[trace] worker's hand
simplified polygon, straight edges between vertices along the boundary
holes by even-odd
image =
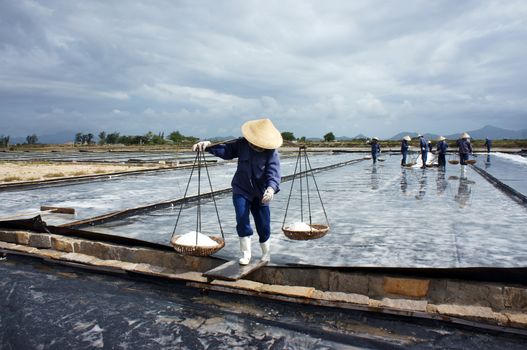
[[[205,149],[212,143],[209,141],[200,141],[192,146],[192,151],[205,151]]]
[[[273,199],[275,191],[274,190],[272,187],[268,187],[264,193],[262,199],[262,203],[264,204],[268,203]]]

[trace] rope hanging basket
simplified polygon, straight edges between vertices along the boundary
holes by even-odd
[[[190,245],[176,244],[177,240],[182,236],[178,235],[174,235],[171,240],[171,244],[172,244],[176,252],[184,255],[199,256],[209,256],[217,252],[222,249],[225,245],[225,241],[220,237],[214,236],[210,236],[211,239],[217,242],[217,246],[211,247],[204,247],[197,245]]]
[[[452,159],[448,160],[449,164],[451,164],[455,165],[459,164],[459,160],[455,159]]]
[[[465,163],[471,165],[477,164],[475,163],[478,162],[474,159],[468,159],[470,160],[466,160]]]
[[[285,236],[293,240],[311,240],[320,238],[326,235],[329,230],[329,222],[327,216],[317,183],[312,170],[305,146],[300,146],[299,149],[290,191],[285,212],[282,226],[282,230]],[[301,219],[300,228],[294,227],[297,225],[292,225],[286,226],[286,221],[293,188],[297,177],[299,178],[300,196],[300,215]],[[314,223],[312,222],[311,199],[309,185],[309,177],[311,177],[317,192],[319,201],[326,220],[326,224]],[[307,196],[307,208],[309,220],[309,224],[304,223],[304,196]],[[305,176],[305,194],[304,192],[302,180]],[[302,171],[302,161],[304,164],[304,171]]]
[[[293,240],[306,240],[317,239],[322,237],[326,235],[329,230],[329,226],[321,224],[310,224],[311,230],[307,231],[300,231],[294,230],[287,228],[281,228],[285,236]]]
[[[196,221],[195,230],[184,235],[176,234],[177,227],[181,217],[184,201],[181,204],[170,242],[174,248],[176,252],[184,255],[197,256],[203,257],[211,255],[222,249],[225,245],[225,240],[217,205],[213,194],[213,190],[203,150],[198,150],[188,181],[183,199],[187,198],[188,189],[195,170],[197,167],[197,181],[198,187],[196,213]],[[201,211],[201,166],[205,168],[211,193],[210,196],[214,204],[221,237],[217,236],[209,236],[202,234]],[[215,242],[215,245],[211,245],[210,242]]]

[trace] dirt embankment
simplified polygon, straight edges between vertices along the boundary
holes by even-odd
[[[34,181],[59,178],[81,176],[103,174],[159,168],[164,167],[159,165],[125,165],[119,164],[73,163],[69,164],[48,162],[14,162],[2,161],[0,164],[0,183],[11,183],[29,181]]]

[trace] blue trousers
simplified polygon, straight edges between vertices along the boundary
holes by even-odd
[[[439,153],[441,154],[438,155],[438,163],[439,167],[445,167],[446,165],[446,156],[447,155]]]
[[[468,160],[469,156],[469,154],[467,153],[460,153],[460,164],[462,165],[466,165],[466,161]]]
[[[402,152],[402,158],[401,165],[405,165],[406,163],[407,156],[407,152]]]
[[[426,166],[427,156],[427,152],[421,152],[422,159],[423,165],[424,168]]]
[[[254,233],[250,224],[249,212],[252,214],[259,237],[259,242],[262,243],[266,242],[270,237],[270,209],[268,205],[262,205],[258,197],[250,201],[243,196],[238,194],[233,194],[233,202],[235,210],[237,226],[236,226],[238,237],[245,237],[250,236]]]

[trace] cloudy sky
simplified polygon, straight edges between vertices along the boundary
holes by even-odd
[[[296,136],[320,136],[332,130],[337,136],[362,134],[389,137],[403,130],[446,134],[479,128],[488,124],[510,129],[527,128],[527,0],[484,1],[438,1],[306,0],[256,1],[144,1],[0,0],[0,134],[16,136],[52,134],[59,132],[119,132],[127,134],[178,130],[185,134],[201,137],[239,135],[239,127],[245,120],[270,117],[281,131],[293,131]]]

